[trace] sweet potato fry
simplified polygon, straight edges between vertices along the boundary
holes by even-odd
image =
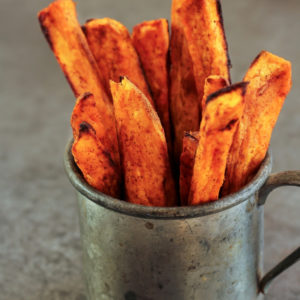
[[[81,123],[85,122],[91,125],[96,135],[100,142],[104,145],[106,144],[107,137],[102,134],[106,131],[104,124],[102,123],[102,119],[100,114],[97,108],[94,95],[90,93],[85,93],[77,99],[76,103],[73,110],[71,118],[71,125],[73,132],[74,139],[78,138]],[[112,150],[107,148],[106,151],[110,155],[112,160],[120,166],[119,157],[119,153],[118,148]],[[120,182],[120,172],[121,174],[120,167],[118,171],[115,176],[118,177]]]
[[[105,194],[108,190],[110,196],[118,197],[120,196],[121,176],[120,164],[115,163],[115,154],[113,151],[112,153],[105,149],[103,141],[103,135],[104,127],[101,121],[101,116],[97,109],[94,97],[91,93],[86,93],[79,97],[73,110],[71,118],[71,124],[73,131],[74,140],[73,153],[75,161],[81,163],[78,166],[81,170],[88,183]],[[95,162],[95,169],[92,171],[92,162]],[[99,157],[96,159],[96,154]],[[85,153],[82,151],[88,151]]]
[[[56,0],[47,7],[39,12],[38,16],[41,28],[55,56],[71,86],[77,98],[85,92],[91,92],[95,98],[97,108],[101,117],[101,121],[104,130],[97,132],[98,136],[102,136],[102,142],[108,152],[112,154],[115,163],[119,164],[118,144],[112,105],[108,97],[104,91],[99,75],[97,64],[88,46],[88,44],[79,24],[77,18],[75,5],[72,0]]]
[[[117,165],[113,161],[109,153],[105,151],[105,148],[101,142],[97,138],[94,128],[89,124],[83,121],[80,125],[77,138],[76,138],[72,147],[72,153],[75,161],[87,182],[93,187],[101,192],[116,198],[120,198],[120,184],[119,179],[116,175],[119,170]]]
[[[180,197],[182,205],[188,205],[188,200],[189,194],[191,181],[193,173],[194,164],[195,156],[197,148],[199,141],[199,132],[197,131],[195,132],[185,132],[183,140],[183,148],[180,159]],[[216,92],[221,89],[229,85],[228,81],[224,77],[217,75],[211,75],[205,79],[204,92],[201,105],[203,112],[205,109],[207,97],[211,94]]]
[[[108,94],[111,95],[109,81],[110,79],[118,83],[120,76],[126,76],[144,93],[152,104],[153,106],[153,101],[150,95],[148,87],[140,65],[140,61],[132,43],[130,35],[126,27],[117,21],[109,18],[105,18],[101,19],[94,19],[90,20],[82,27],[87,39],[90,48],[96,60],[101,73],[102,81]]]
[[[199,132],[185,132],[183,140],[183,148],[180,159],[180,197],[181,205],[184,206],[188,204],[188,198],[190,189],[190,185],[193,173],[193,171],[195,156],[199,141]]]
[[[119,83],[111,82],[111,89],[115,111],[120,147],[121,158],[124,175],[126,198],[129,202],[150,206],[173,206],[177,204],[173,178],[171,172],[165,135],[158,116],[148,100],[138,89],[135,85],[130,82],[126,77]]]
[[[253,62],[245,76],[244,80],[250,82],[245,95],[245,110],[242,118],[235,135],[228,159],[225,183],[221,194],[226,195],[237,191],[247,183],[254,176],[263,160],[269,147],[272,131],[275,125],[285,99],[291,87],[291,63],[266,51],[262,51]]]
[[[238,122],[242,115],[244,107],[244,94],[247,83],[242,82],[220,90],[212,94],[207,98],[206,105],[203,116],[203,121],[201,122],[199,143],[197,148],[189,196],[189,205],[196,205],[205,202],[218,200],[220,190],[224,180],[227,159],[232,141]]]
[[[152,92],[154,103],[164,129],[169,148],[171,147],[171,133],[169,112],[168,81],[168,63],[169,41],[169,36],[168,21],[165,19],[157,19],[159,20],[147,21],[137,25],[133,29],[132,40],[135,48],[140,58],[146,78]]]
[[[205,110],[206,100],[209,95],[216,92],[221,89],[224,88],[229,85],[229,82],[224,77],[217,75],[210,75],[205,79],[204,88],[204,93],[203,95],[201,104],[202,110],[203,112]]]
[[[229,70],[230,62],[228,54],[227,45],[223,25],[220,0],[181,0],[181,4],[178,9],[178,14],[183,26],[184,32],[186,36],[188,47],[193,64],[194,74],[198,93],[201,100],[203,96],[204,80],[210,75],[221,75],[230,82],[230,77]]]
[[[98,139],[103,143],[102,139],[105,138],[101,135],[98,134],[104,131],[104,127],[101,121],[101,116],[98,111],[96,105],[95,99],[93,94],[89,93],[85,93],[78,98],[74,107],[71,118],[71,125],[73,132],[74,140],[79,136],[79,132],[81,123],[85,122],[91,125],[92,129],[93,128]]]
[[[42,31],[44,34],[55,56],[72,88],[75,95],[77,97],[88,91],[92,93],[97,97],[103,98],[103,102],[108,99],[103,91],[99,75],[99,71],[95,60],[89,48],[85,37],[78,22],[77,17],[75,3],[71,0],[56,0],[47,7],[39,12],[38,16]]]
[[[173,127],[174,143],[174,156],[176,161],[178,162],[181,154],[183,137],[185,131],[194,131],[199,130],[200,116],[199,96],[197,92],[193,68],[192,61],[188,47],[187,41],[184,33],[182,24],[179,18],[178,10],[182,4],[182,0],[173,0],[172,4],[171,21],[170,62],[171,60],[170,79],[170,104],[171,122]]]

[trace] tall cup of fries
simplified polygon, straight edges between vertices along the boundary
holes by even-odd
[[[38,14],[41,28],[77,99],[71,117],[73,137],[66,147],[65,166],[71,182],[77,191],[84,265],[88,299],[95,300],[109,299],[116,300],[153,299],[157,300],[222,299],[262,299],[272,279],[297,261],[300,256],[299,248],[264,276],[263,269],[263,211],[266,198],[274,188],[284,185],[300,185],[300,171],[290,171],[271,175],[271,156],[268,150],[272,132],[285,99],[291,87],[291,62],[264,50],[255,58],[242,82],[231,84],[230,63],[219,0],[172,0],[171,33],[166,19],[147,21],[135,26],[131,35],[125,26],[115,20],[108,18],[88,20],[82,27],[78,22],[73,0],[56,0]]]

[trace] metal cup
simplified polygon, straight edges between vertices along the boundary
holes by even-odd
[[[85,182],[73,159],[71,152],[72,140],[67,147],[65,157],[65,167],[70,180],[77,192],[83,253],[83,262],[86,281],[88,300],[189,300],[200,299],[219,300],[262,299],[270,282],[280,273],[298,260],[300,256],[300,247],[263,277],[263,224],[264,204],[267,196],[274,188],[284,185],[293,185],[300,186],[300,171],[291,171],[270,175],[272,164],[270,155],[268,154],[256,176],[250,183],[238,192],[217,201],[199,206],[165,208],[140,206],[112,198],[93,189]]]

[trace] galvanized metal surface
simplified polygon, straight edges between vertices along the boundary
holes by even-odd
[[[257,175],[251,183],[238,193],[216,202],[198,207],[157,208],[135,205],[109,197],[93,190],[85,183],[73,161],[70,151],[71,141],[67,147],[65,162],[67,172],[73,185],[77,190],[81,233],[84,256],[85,275],[89,300],[96,300],[171,299],[223,299],[262,299],[259,283],[263,273],[263,203],[258,201],[257,194],[259,190],[266,181],[271,171],[272,162],[268,155]],[[280,175],[280,180],[274,181],[274,176],[269,178],[269,183],[264,186],[261,193],[265,197],[274,188],[284,184],[299,185],[298,171],[292,177]],[[265,278],[268,283],[273,278]]]
[[[271,174],[262,188],[260,189],[258,197],[258,206],[263,207],[270,193],[275,189],[279,187],[286,186],[300,186],[300,171],[286,171],[275,174]],[[280,262],[263,277],[260,283],[260,287],[259,288],[262,293],[266,294],[273,280],[279,275],[286,270],[291,266],[300,260],[300,247],[299,247]]]
[[[264,276],[260,283],[260,291],[266,294],[273,280],[274,279],[283,272],[291,266],[300,260],[300,247],[298,247],[298,248],[285,258],[277,265]]]
[[[75,189],[95,203],[112,210],[129,215],[147,218],[167,219],[192,218],[216,213],[232,207],[248,199],[254,192],[259,190],[265,182],[271,171],[272,163],[269,154],[266,158],[260,170],[251,183],[247,185],[238,193],[223,198],[222,201],[218,201],[205,204],[198,206],[176,207],[149,207],[133,204],[110,197],[90,187],[83,178],[73,159],[71,152],[71,146],[73,141],[72,138],[66,146],[65,159],[65,169],[70,180]]]
[[[256,208],[254,196],[234,207],[215,214],[187,219],[170,220],[146,219],[120,214],[97,205],[84,197],[79,192],[80,223],[82,240],[84,252],[84,262],[88,291],[88,297],[92,300],[151,299],[155,300],[214,299],[232,300],[237,299],[256,299],[257,293],[257,281],[262,271],[258,258],[257,243],[260,234],[258,226],[258,212]]]
[[[70,179],[77,191],[79,210],[81,234],[84,256],[84,266],[88,299],[93,300],[161,300],[182,300],[203,299],[228,300],[241,299],[245,300],[262,299],[259,282],[263,274],[263,206],[259,205],[257,194],[266,181],[271,171],[271,160],[268,155],[255,179],[238,193],[213,203],[196,207],[157,208],[135,205],[109,197],[93,190],[84,182],[71,156],[69,143],[65,159],[66,169]]]

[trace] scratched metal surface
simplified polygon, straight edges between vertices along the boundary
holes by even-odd
[[[0,192],[0,298],[4,300],[40,299],[85,300],[84,289],[81,273],[81,256],[78,221],[75,194],[64,173],[62,160],[65,144],[70,135],[69,118],[74,101],[73,96],[39,29],[36,18],[37,11],[48,4],[49,0],[1,0],[0,19],[0,108]],[[299,10],[300,2],[296,0],[283,1],[277,0],[225,0],[223,4],[224,18],[233,66],[232,75],[234,81],[240,80],[251,61],[261,49],[266,49],[291,60],[293,67],[293,77],[294,85],[283,110],[273,136],[272,145],[274,160],[274,170],[300,169],[299,150],[300,146],[300,103],[299,99],[300,89],[300,43],[298,38],[300,26]],[[265,269],[267,270],[300,244],[299,229],[300,198],[296,188],[285,188],[273,193],[266,206],[265,227]],[[79,17],[82,22],[87,18],[110,16],[123,22],[131,29],[133,25],[143,20],[169,16],[170,0],[123,0],[78,0]],[[298,264],[275,281],[266,300],[298,300],[300,296],[300,265]]]
[[[164,220],[152,218],[148,219],[121,214],[99,206],[80,195],[78,199],[81,214],[80,225],[82,236],[84,264],[86,275],[88,299],[107,300],[181,300],[185,299],[244,300],[258,300],[262,298],[257,296],[257,274],[261,274],[260,257],[260,248],[257,242],[260,238],[261,233],[259,223],[261,211],[255,206],[255,198],[253,194],[247,200],[231,208],[218,213],[187,219]]]

